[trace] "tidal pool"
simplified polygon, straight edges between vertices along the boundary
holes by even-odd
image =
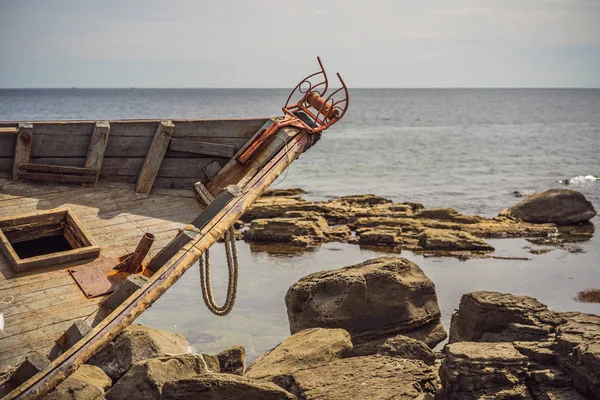
[[[381,256],[386,253],[342,243],[328,243],[312,251],[288,254],[273,254],[262,251],[253,251],[248,243],[237,241],[240,264],[239,286],[234,310],[226,317],[216,317],[206,309],[201,296],[198,265],[194,266],[148,310],[135,322],[184,335],[199,353],[217,353],[232,345],[245,345],[249,362],[276,345],[290,335],[284,299],[287,289],[301,277],[314,272],[343,267]],[[600,304],[576,302],[575,295],[581,291],[600,287],[600,264],[596,253],[600,240],[597,235],[588,241],[570,244],[567,249],[557,248],[543,254],[532,254],[523,248],[532,244],[524,239],[495,239],[488,242],[496,248],[495,256],[530,258],[529,260],[485,259],[460,260],[446,257],[425,257],[404,250],[398,255],[416,262],[435,283],[444,326],[448,330],[452,313],[458,306],[462,294],[478,290],[497,291],[532,296],[556,311],[577,311],[600,314]],[[223,244],[216,244],[211,250],[213,286],[219,301],[224,297],[227,277]]]

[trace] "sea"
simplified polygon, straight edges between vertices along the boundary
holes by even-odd
[[[351,89],[349,109],[344,119],[323,133],[321,141],[298,159],[271,187],[276,188],[302,187],[310,200],[322,200],[344,195],[371,193],[400,202],[419,202],[428,207],[452,207],[464,213],[491,217],[521,200],[521,196],[557,187],[579,190],[600,211],[600,122],[600,89]],[[289,286],[309,273],[355,264],[386,253],[343,243],[328,243],[312,251],[290,254],[266,252],[239,241],[240,277],[235,309],[227,317],[216,317],[203,304],[196,265],[135,322],[184,335],[199,353],[215,353],[233,345],[244,345],[250,361],[290,336],[284,297]],[[435,283],[444,325],[448,330],[451,316],[458,306],[462,294],[480,289],[533,296],[556,311],[579,311],[600,314],[600,304],[578,302],[574,299],[579,290],[600,289],[600,233],[587,240],[572,243],[544,254],[533,255],[523,248],[532,245],[526,239],[496,239],[488,241],[496,248],[495,255],[529,260],[487,259],[460,260],[443,257],[425,257],[405,251],[398,255],[416,262]],[[67,119],[217,118],[278,116],[288,95],[288,89],[0,89],[0,120],[23,121]],[[218,300],[223,300],[227,278],[224,251],[220,243],[212,247],[213,285]],[[600,216],[591,220],[600,231]]]

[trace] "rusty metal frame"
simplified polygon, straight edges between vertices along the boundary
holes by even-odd
[[[280,129],[286,127],[294,127],[305,131],[310,134],[317,134],[328,128],[340,120],[345,114],[349,105],[349,95],[347,87],[340,74],[336,74],[340,83],[341,87],[328,94],[329,81],[320,57],[316,57],[321,70],[308,76],[298,83],[290,94],[283,108],[284,117],[276,121],[256,138],[236,159],[243,165],[247,165],[262,151],[276,132]],[[290,104],[294,95],[299,93],[303,96],[295,103]],[[298,116],[299,113],[304,113],[310,120],[310,124]],[[317,83],[310,82],[316,78]]]

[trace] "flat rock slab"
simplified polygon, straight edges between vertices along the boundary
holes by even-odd
[[[433,368],[420,361],[402,359],[378,355],[355,357],[337,360],[318,367],[300,370],[292,374],[294,387],[292,391],[300,398],[308,400],[338,400],[359,399],[412,400],[422,395],[435,393],[436,374]]]
[[[296,400],[295,396],[276,385],[272,383],[256,380],[231,374],[204,374],[192,378],[174,381],[166,384],[163,389],[162,396],[162,400],[186,400],[190,399],[207,400]]]

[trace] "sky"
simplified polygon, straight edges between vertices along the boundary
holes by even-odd
[[[0,88],[117,87],[233,88],[292,87],[303,77],[317,68],[316,56],[320,56],[329,72],[340,72],[349,87],[429,87],[600,87],[600,0],[185,0],[0,0]]]

